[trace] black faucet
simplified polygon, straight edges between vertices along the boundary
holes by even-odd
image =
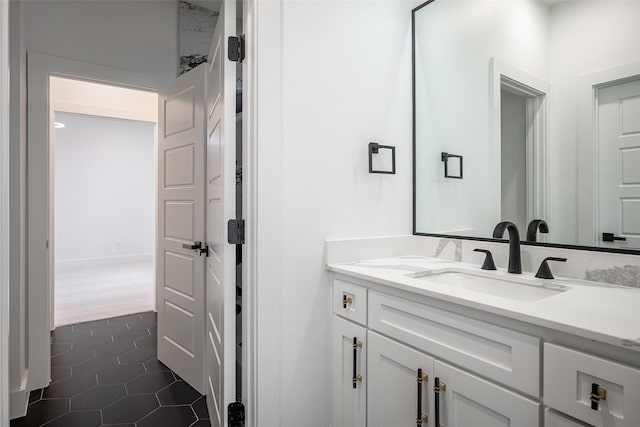
[[[533,219],[529,224],[527,230],[527,235],[526,240],[532,242],[537,242],[537,231],[539,230],[540,233],[548,233],[549,231],[548,225],[545,220],[539,219]]]
[[[520,238],[518,228],[513,222],[504,221],[497,224],[493,232],[493,238],[501,239],[503,236],[506,229],[509,234],[509,251],[508,272],[515,274],[522,274],[521,259]]]

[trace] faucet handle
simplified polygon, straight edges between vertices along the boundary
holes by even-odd
[[[481,268],[481,269],[486,270],[496,270],[496,267],[493,258],[492,254],[489,250],[481,249],[474,249],[474,252],[480,252],[485,253],[486,256],[483,264]]]
[[[566,262],[567,260],[566,258],[552,257],[546,257],[542,262],[535,276],[537,278],[549,279],[553,279],[554,277],[551,272],[551,271],[547,262],[550,261]]]

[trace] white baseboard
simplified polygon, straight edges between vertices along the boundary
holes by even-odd
[[[84,259],[68,260],[56,261],[56,265],[64,266],[71,265],[86,265],[90,264],[93,265],[106,264],[131,261],[131,262],[138,261],[146,261],[153,260],[153,254],[134,254],[132,255],[127,255],[114,257],[110,257],[90,258]]]

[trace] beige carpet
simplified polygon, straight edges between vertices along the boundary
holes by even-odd
[[[153,260],[151,255],[86,261],[60,262],[56,263],[55,286],[55,326],[59,326],[152,310],[155,310]]]

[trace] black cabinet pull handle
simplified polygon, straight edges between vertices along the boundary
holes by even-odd
[[[353,389],[357,389],[357,382],[362,381],[362,375],[357,375],[357,348],[361,348],[363,344],[357,340],[357,337],[353,337],[353,344],[352,346],[353,350],[353,354],[352,377],[352,383]]]
[[[351,305],[353,303],[353,299],[345,294],[343,294],[343,298],[342,303],[344,309],[348,308],[347,307],[347,305]]]
[[[434,393],[435,399],[434,397],[435,403],[434,407],[435,423],[435,427],[441,427],[440,420],[440,392],[446,390],[446,384],[440,381],[439,377],[435,377],[434,384]]]
[[[426,414],[423,414],[422,409],[422,396],[423,382],[428,381],[428,376],[425,372],[424,374],[422,369],[418,369],[417,372],[416,383],[417,381],[417,409],[416,424],[421,425],[427,422],[428,418]]]

